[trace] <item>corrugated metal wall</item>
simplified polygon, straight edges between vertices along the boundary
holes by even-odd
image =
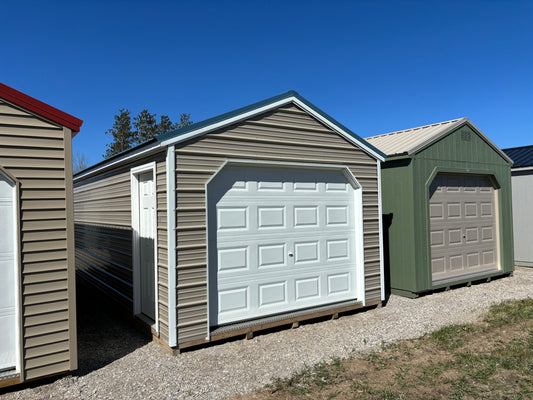
[[[78,181],[74,188],[74,213],[76,237],[76,265],[79,278],[93,285],[125,305],[128,309],[133,310],[133,277],[130,168],[156,160],[157,233],[158,237],[158,282],[159,292],[158,297],[159,328],[162,339],[168,340],[168,287],[166,216],[166,171],[165,160],[162,153],[151,157],[141,159],[127,165],[122,165],[116,169],[107,170],[101,175]]]
[[[23,368],[26,380],[77,369],[74,280],[69,277],[69,266],[73,268],[72,254],[68,250],[69,237],[72,233],[71,221],[69,221],[67,207],[71,207],[71,161],[71,130],[50,123],[4,101],[0,100],[0,165],[20,181],[20,210],[22,282],[23,330]]]
[[[177,189],[177,312],[178,344],[205,338],[207,329],[207,291],[205,183],[221,166],[225,160],[231,159],[347,165],[363,187],[363,201],[366,303],[379,302],[381,298],[380,271],[377,161],[311,117],[293,104],[222,130],[182,144],[176,151]]]

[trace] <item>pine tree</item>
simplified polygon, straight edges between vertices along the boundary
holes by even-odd
[[[161,115],[159,125],[158,123],[157,130],[157,135],[160,135],[165,133],[174,129],[173,126],[174,125],[168,116],[169,115]]]
[[[132,125],[130,111],[126,109],[120,109],[118,114],[114,116],[114,122],[113,127],[105,132],[112,135],[113,139],[111,143],[107,144],[107,149],[104,158],[108,158],[115,155],[164,133],[193,124],[189,114],[181,113],[179,122],[173,123],[167,115],[162,115],[158,124],[156,114],[152,114],[146,109],[142,110],[137,116],[133,118],[133,128],[136,130],[132,130]]]
[[[181,114],[180,115],[180,119],[179,123],[174,124],[173,129],[179,129],[192,124],[193,122],[190,118],[190,114],[183,113]]]
[[[156,118],[156,114],[152,114],[148,112],[148,110],[144,109],[135,117],[133,125],[136,129],[134,133],[135,141],[137,145],[155,137],[157,133],[157,129],[158,127]]]
[[[111,135],[113,139],[111,143],[107,144],[107,149],[104,158],[108,158],[114,155],[122,152],[132,147],[135,140],[131,125],[130,111],[126,109],[120,109],[118,114],[114,116],[114,122],[113,127],[105,132],[106,134]]]

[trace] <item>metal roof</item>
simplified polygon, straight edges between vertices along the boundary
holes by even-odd
[[[337,121],[301,96],[292,90],[261,101],[179,129],[165,133],[124,151],[78,172],[74,177],[75,182],[80,179],[128,159],[133,159],[173,144],[188,140],[257,115],[286,104],[294,103],[339,134],[347,139],[378,160],[383,161],[386,157],[384,153]]]
[[[286,101],[299,102],[301,106],[307,107],[307,111],[322,119],[322,121],[339,133],[345,134],[359,145],[364,150],[370,153],[375,157],[379,159],[385,159],[385,154],[377,148],[369,143],[310,102],[293,90],[281,94],[252,104],[217,116],[182,128],[157,136],[157,141],[167,144],[177,139],[179,141],[181,137],[192,137],[195,133],[203,134],[226,125],[232,124],[240,119],[244,119],[255,113],[262,113],[270,107],[276,107]]]
[[[0,83],[0,97],[14,104],[68,128],[72,130],[72,136],[79,132],[83,121],[73,116],[34,98],[8,86],[4,84]]]
[[[366,138],[365,140],[386,154],[388,157],[402,155],[412,155],[423,149],[444,136],[463,125],[468,124],[481,138],[507,161],[512,164],[512,160],[471,122],[468,118],[465,117],[404,130],[384,134]]]
[[[512,148],[504,149],[502,150],[514,161],[513,168],[520,168],[533,166],[533,144],[528,146],[524,146]]]
[[[467,118],[461,118],[433,124],[384,134],[366,138],[367,141],[381,150],[388,156],[404,154],[412,154],[425,145],[430,143],[439,137],[457,127],[462,123],[468,120]]]

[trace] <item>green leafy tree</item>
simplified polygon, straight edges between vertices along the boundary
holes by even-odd
[[[135,142],[134,132],[132,131],[130,111],[126,109],[120,109],[118,114],[114,116],[114,123],[112,128],[107,130],[105,133],[112,136],[112,142],[107,145],[107,149],[104,158],[108,158],[114,155],[122,152],[132,147]]]

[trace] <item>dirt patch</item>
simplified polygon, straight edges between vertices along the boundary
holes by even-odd
[[[346,360],[335,360],[328,364],[320,364],[299,373],[287,380],[281,380],[261,390],[248,395],[238,396],[233,400],[264,399],[423,399],[518,399],[533,398],[533,319],[515,320],[502,326],[494,326],[486,322],[470,325],[448,327],[420,339],[401,341],[380,351]],[[533,307],[533,299],[519,306],[523,307]]]

